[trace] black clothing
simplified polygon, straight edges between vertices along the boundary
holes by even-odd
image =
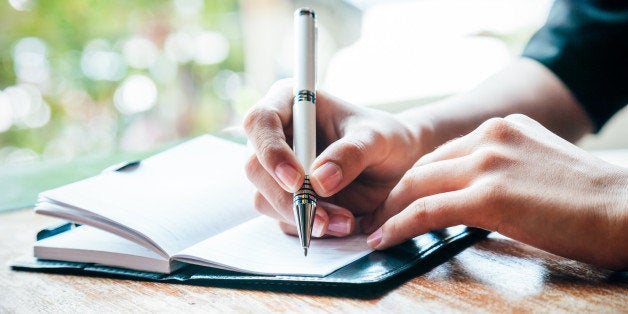
[[[558,76],[584,108],[593,122],[597,132],[615,113],[628,104],[628,0],[556,0],[550,12],[546,24],[534,35],[524,50],[523,56],[537,60]]]

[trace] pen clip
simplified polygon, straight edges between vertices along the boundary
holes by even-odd
[[[54,236],[70,230],[73,228],[80,226],[80,224],[78,224],[70,222],[66,222],[59,225],[46,228],[42,230],[37,233],[36,238],[37,241],[42,240],[46,238]]]
[[[136,168],[140,165],[141,161],[142,160],[136,160],[138,161],[124,162],[117,163],[108,167],[101,171],[101,173],[105,173],[114,171],[118,172],[132,170]]]

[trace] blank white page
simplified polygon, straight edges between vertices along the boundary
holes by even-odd
[[[175,255],[174,259],[198,265],[211,266],[257,274],[280,275],[325,276],[373,251],[366,243],[366,235],[358,235],[342,238],[312,239],[307,257],[303,257],[303,250],[297,237],[284,234],[278,227],[277,222],[267,217],[259,217],[204,241]]]
[[[237,144],[215,137],[205,135],[188,141],[142,161],[138,168],[125,171],[106,173],[81,181],[42,193],[40,197],[70,206],[80,215],[90,211],[111,225],[121,225],[136,231],[153,240],[170,256],[183,249],[259,215],[254,209],[253,204],[254,188],[246,177],[244,169],[245,163],[249,156],[244,145]]]

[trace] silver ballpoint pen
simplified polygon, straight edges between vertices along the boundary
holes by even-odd
[[[299,237],[305,256],[307,256],[312,230],[316,208],[316,195],[310,184],[310,168],[316,156],[316,47],[316,20],[314,11],[308,8],[300,8],[294,12],[294,33],[295,37],[294,80],[293,121],[293,148],[297,158],[305,171],[304,185],[293,195],[293,209]]]

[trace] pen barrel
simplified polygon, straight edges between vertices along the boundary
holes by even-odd
[[[316,156],[316,121],[315,117],[316,113],[316,107],[314,102],[306,100],[298,100],[299,96],[295,97],[293,108],[293,149],[297,158],[304,170],[305,174],[309,174],[311,166],[313,163]]]
[[[294,14],[295,57],[294,70],[294,91],[293,114],[293,147],[296,156],[304,170],[306,175],[310,173],[311,166],[316,156],[316,56],[316,21],[314,11],[308,8],[299,8]]]
[[[294,59],[294,87],[295,95],[298,91],[305,90],[313,92],[316,90],[316,35],[317,36],[315,15],[313,11],[307,8],[302,8],[295,11],[294,20],[294,38],[295,42]]]

